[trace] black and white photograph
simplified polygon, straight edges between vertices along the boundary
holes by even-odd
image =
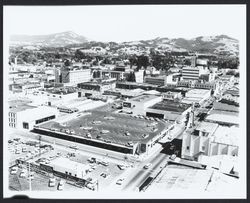
[[[39,5],[4,5],[3,10],[3,78],[3,194],[5,199],[17,195],[24,195],[30,198],[57,199],[183,199],[246,198],[246,155],[246,69],[246,5],[242,4],[152,5]]]

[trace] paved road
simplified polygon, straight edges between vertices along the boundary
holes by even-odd
[[[122,190],[131,191],[138,191],[137,187],[138,187],[143,184],[144,181],[153,173],[157,170],[159,170],[159,166],[167,159],[168,159],[169,155],[161,153],[160,153],[155,157],[151,158],[150,163],[152,163],[151,167],[149,169],[145,169],[143,168],[146,163],[141,163],[130,175],[126,180],[123,185]]]

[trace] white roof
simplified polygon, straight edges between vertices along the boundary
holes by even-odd
[[[239,130],[239,128],[234,126],[231,127],[219,126],[215,132],[214,135],[214,142],[226,144],[231,145],[238,146],[238,137],[240,133]]]
[[[58,114],[57,113],[57,110],[55,108],[44,106],[39,106],[39,107],[31,109],[28,109],[22,112],[22,117],[21,115],[22,120],[30,121],[39,119],[54,115]]]
[[[70,170],[79,171],[85,171],[91,167],[88,165],[73,161],[70,160],[70,159],[62,157],[59,157],[59,158],[52,160],[50,165],[58,166],[61,167],[66,168]]]
[[[210,121],[226,123],[235,124],[239,124],[239,114],[234,112],[230,112],[222,111],[212,110],[208,116],[207,116],[205,120]]]
[[[218,124],[207,122],[203,122],[199,123],[199,124],[196,129],[197,130],[204,132],[206,132],[213,133],[216,129],[218,126]]]

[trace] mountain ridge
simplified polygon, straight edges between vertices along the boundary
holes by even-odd
[[[193,52],[204,53],[224,55],[239,55],[239,42],[238,40],[223,34],[219,35],[209,36],[199,36],[191,39],[179,38],[157,37],[157,38],[146,40],[141,40],[122,42],[116,44],[121,47],[133,47],[142,48],[148,47],[156,50],[165,51],[169,51],[186,52],[184,51]],[[90,41],[85,37],[77,34],[71,31],[66,31],[64,32],[45,35],[12,35],[10,39],[12,45],[25,45],[55,47],[75,46],[80,45],[86,43],[94,44],[99,43],[109,46],[111,42],[106,42]]]

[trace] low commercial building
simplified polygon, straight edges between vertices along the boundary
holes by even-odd
[[[78,88],[88,90],[92,90],[97,91],[101,93],[102,93],[107,90],[109,90],[115,88],[115,81],[109,82],[99,82],[95,81],[97,82],[91,82],[79,83],[77,86]]]
[[[146,83],[155,85],[160,86],[165,86],[167,83],[167,76],[147,76],[144,78],[144,82]]]
[[[236,102],[237,103],[239,103],[239,89],[237,88],[233,88],[229,89],[224,92],[223,91],[222,98],[223,99]]]
[[[162,97],[153,95],[143,95],[136,97],[123,102],[123,111],[129,113],[131,113],[137,115],[145,115],[146,113],[146,111],[145,111],[148,107],[152,106],[157,103],[161,101],[162,101]]]
[[[207,114],[209,115],[205,118],[205,122],[206,121],[219,124],[222,125],[231,126],[235,125],[238,126],[239,124],[239,112],[226,111],[218,110],[212,110]]]
[[[73,99],[77,99],[78,97],[78,93],[75,88],[71,87],[67,87],[53,88],[54,87],[38,91],[34,96],[39,98],[39,97],[44,100],[45,98],[46,102],[46,105],[51,106],[55,106],[63,103]]]
[[[239,128],[235,127],[220,126],[219,124],[215,123],[206,122],[202,122],[192,131],[188,131],[183,134],[182,147],[182,158],[193,160],[198,160],[199,156],[208,156],[221,155],[238,156],[238,146],[237,141],[239,132]]]
[[[167,100],[163,100],[165,101],[162,101],[153,105],[146,109],[146,116],[150,117],[154,117],[158,118],[165,119],[172,121],[178,121],[182,122],[186,117],[186,114],[191,111],[191,105],[187,104],[184,104],[177,102]]]
[[[182,98],[182,96],[181,92],[175,92],[169,91],[167,92],[162,94],[164,100],[177,100]]]
[[[234,78],[234,76],[232,75],[222,75],[224,76],[220,76],[219,79],[223,82],[233,82]]]
[[[45,171],[49,171],[57,173],[64,176],[72,177],[75,179],[85,179],[85,178],[89,171],[90,167],[89,165],[80,163],[79,162],[71,161],[70,159],[62,157],[60,157],[51,161],[50,163],[46,164],[41,164],[41,168],[47,170]]]
[[[211,90],[199,89],[192,89],[188,91],[187,91],[185,95],[185,98],[183,98],[182,103],[191,104],[201,104],[204,100],[208,99],[211,95]]]
[[[24,105],[20,106],[12,106],[9,110],[9,114],[8,112],[9,118],[9,127],[14,128],[21,129],[32,130],[34,125],[36,125],[40,123],[54,119],[58,116],[58,111],[54,108],[43,106],[35,107],[27,105]]]

